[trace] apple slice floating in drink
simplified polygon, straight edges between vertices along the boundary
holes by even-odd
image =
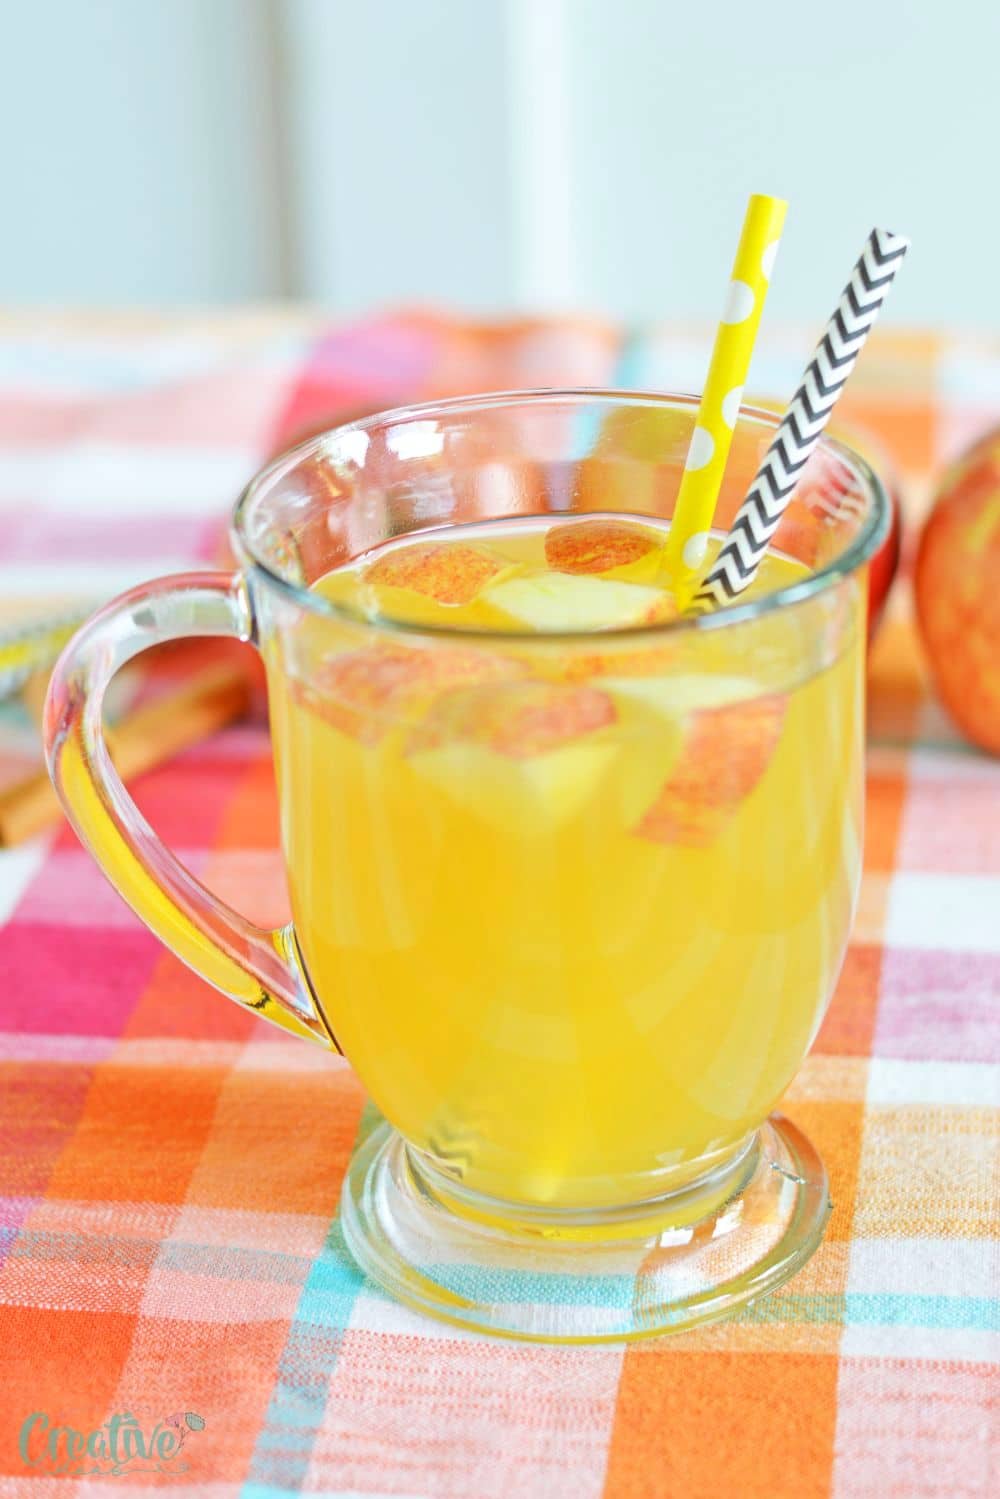
[[[440,698],[410,736],[408,755],[411,768],[471,811],[507,832],[539,832],[567,818],[599,790],[597,785],[619,754],[620,745],[599,732],[616,724],[615,706],[608,694],[593,688],[526,681],[517,683],[460,688]]]
[[[413,722],[440,695],[460,685],[516,678],[522,670],[516,661],[469,647],[437,645],[427,650],[382,642],[330,658],[316,668],[308,685],[294,678],[292,691],[300,702],[341,732],[367,746],[375,745],[399,722]]]
[[[485,546],[460,542],[415,541],[387,548],[352,574],[344,573],[346,601],[355,611],[374,618],[381,616],[413,624],[478,625],[478,601],[485,586],[515,573],[518,567]]]
[[[754,791],[767,769],[781,736],[787,700],[781,695],[771,694],[724,706],[698,708],[689,716],[679,753],[654,802],[647,809],[636,829],[638,835],[653,842],[705,849],[721,834],[743,801]],[[665,711],[674,685],[673,713],[677,714],[677,684],[663,679],[661,704]],[[713,685],[710,677],[702,685],[702,690]],[[655,683],[645,683],[641,686],[651,689]]]
[[[498,690],[491,686],[455,691],[438,700],[430,714],[414,732],[411,743],[415,747],[432,747],[457,739],[481,744],[496,752],[516,759],[546,752],[590,732],[614,724],[617,715],[609,694],[590,687],[562,687],[544,682],[526,681],[505,685]]]
[[[379,588],[387,587],[408,589],[444,605],[459,606],[470,603],[487,583],[501,572],[509,570],[508,565],[482,548],[455,542],[416,542],[388,550],[363,569],[364,581]]]
[[[635,581],[652,580],[655,576],[661,552],[661,539],[646,528],[617,519],[590,519],[584,517],[550,527],[545,538],[545,561],[554,572],[576,575],[597,574],[612,577],[631,578]]]
[[[498,616],[498,623],[542,634],[547,633],[605,631],[655,623],[672,617],[672,599],[660,589],[624,581],[555,572],[513,577],[488,586],[482,593],[482,604]]]

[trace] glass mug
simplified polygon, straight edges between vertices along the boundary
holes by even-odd
[[[142,584],[105,608],[69,644],[53,676],[46,718],[49,765],[69,818],[109,878],[156,934],[206,980],[262,1017],[349,1058],[384,1118],[358,1147],[342,1192],[342,1229],[359,1266],[402,1301],[458,1324],[512,1336],[573,1341],[640,1337],[713,1319],[788,1279],[820,1242],[829,1207],[825,1170],[807,1139],[772,1109],[806,1056],[844,959],[861,871],[866,564],[887,532],[887,504],[879,481],[857,454],[829,440],[814,454],[773,546],[807,566],[787,588],[711,614],[601,634],[494,634],[362,615],[311,589],[324,575],[390,538],[444,526],[596,511],[670,519],[698,403],[691,397],[555,391],[468,398],[389,412],[310,439],[252,480],[234,512],[239,573],[193,573]],[[113,672],[148,646],[196,635],[231,635],[256,644],[265,661],[292,924],[278,931],[257,928],[206,890],[157,839],[118,779],[101,734],[102,697]],[[426,734],[455,700],[472,703],[513,741],[540,701],[570,728],[558,744],[494,754]],[[727,529],[775,430],[774,416],[746,410],[739,419],[716,522]],[[594,720],[581,705],[611,704]]]

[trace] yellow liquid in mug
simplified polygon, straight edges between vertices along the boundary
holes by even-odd
[[[861,658],[856,619],[838,659],[774,688],[735,644],[740,631],[710,631],[686,646],[667,634],[624,635],[612,627],[670,616],[673,606],[661,575],[663,527],[618,519],[602,530],[583,518],[461,527],[397,542],[319,581],[317,590],[369,614],[493,630],[489,637],[420,634],[332,620],[305,622],[300,648],[274,646],[268,667],[285,848],[296,931],[308,973],[343,1049],[388,1120],[468,1188],[509,1202],[551,1207],[624,1203],[679,1184],[734,1149],[762,1120],[796,1071],[816,1029],[844,952],[860,858]],[[768,558],[752,590],[764,594],[806,575],[803,565],[778,556]],[[603,630],[584,643],[536,639],[557,625]],[[777,611],[775,652],[794,646],[794,611]]]

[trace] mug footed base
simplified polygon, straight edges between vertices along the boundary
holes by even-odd
[[[353,1159],[343,1189],[341,1213],[347,1247],[363,1271],[398,1301],[441,1320],[487,1334],[542,1342],[589,1343],[631,1340],[680,1331],[722,1318],[773,1290],[798,1271],[820,1242],[830,1210],[826,1170],[810,1143],[789,1120],[774,1114],[733,1161],[693,1188],[616,1212],[500,1222],[487,1203],[476,1213],[466,1193],[457,1212],[400,1137],[386,1123],[373,1130]],[[702,1217],[691,1213],[700,1189],[708,1206]]]

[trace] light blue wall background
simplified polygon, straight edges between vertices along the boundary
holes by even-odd
[[[0,0],[0,148],[3,176],[0,296],[6,303],[186,303],[302,296],[345,310],[421,298],[478,308],[573,306],[629,316],[715,318],[747,191],[777,191],[792,201],[772,297],[772,317],[816,322],[823,316],[872,222],[912,234],[915,249],[887,310],[898,321],[1000,328],[997,69],[1000,65],[1000,7],[992,0],[952,0],[946,7],[915,0],[842,0],[835,6],[717,0],[713,6],[646,0],[177,0]]]
[[[576,0],[570,7],[576,165],[573,200],[582,285],[595,300],[632,313],[655,306],[660,286],[669,311],[715,309],[747,188],[780,194],[791,203],[772,292],[774,313],[814,319],[824,312],[867,230],[875,223],[912,236],[913,250],[886,313],[910,321],[1000,325],[1000,174],[1000,4],[992,0],[844,0],[818,5],[796,0],[727,0],[714,4]]]
[[[4,301],[165,302],[246,297],[279,290],[282,274],[278,224],[271,210],[275,161],[267,97],[265,9],[241,0],[0,0],[0,174],[3,228],[0,237],[0,296]]]

